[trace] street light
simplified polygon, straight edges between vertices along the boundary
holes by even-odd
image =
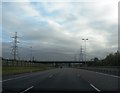
[[[86,63],[86,41],[89,39],[83,39],[85,38],[81,39],[85,41],[85,65]]]

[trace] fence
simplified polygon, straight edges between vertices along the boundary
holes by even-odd
[[[120,76],[120,68],[118,67],[81,67],[79,68],[84,69],[92,71],[104,73],[114,75]]]
[[[38,63],[40,62],[35,63],[31,61],[20,61],[6,60],[2,60],[2,65],[3,67],[8,66],[38,66],[45,65],[41,63]],[[45,64],[47,66],[47,65],[52,66],[52,64]]]

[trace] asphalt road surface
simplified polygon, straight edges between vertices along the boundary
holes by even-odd
[[[109,91],[119,91],[119,85],[120,77],[118,76],[110,75],[102,73],[85,70],[81,69],[69,68],[59,68],[50,70],[47,71],[39,72],[23,74],[18,75],[4,78],[2,79],[4,80],[0,81],[1,83],[2,81],[3,93],[33,93],[37,92],[42,93],[47,92],[51,92],[53,93],[53,91],[58,92],[56,91],[62,92],[62,91],[66,92],[71,91],[85,92],[90,91],[94,92]]]

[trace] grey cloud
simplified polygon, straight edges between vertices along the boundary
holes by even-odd
[[[98,29],[102,31],[109,31],[107,32],[113,31],[117,31],[117,24],[111,23],[106,22],[108,21],[100,20],[94,20],[90,22],[89,25],[94,29],[98,30]]]
[[[60,61],[69,60],[67,61],[72,60],[73,60],[73,55],[71,54],[65,54],[59,51],[56,51],[56,49],[52,49],[48,48],[47,49],[45,48],[37,50],[36,51],[33,47],[32,53],[36,60],[46,61],[50,60],[48,61],[54,61],[52,60],[56,61],[55,60]],[[30,48],[20,47],[19,48],[19,55],[20,59],[25,59],[29,60],[30,59],[30,55],[31,54],[30,50],[31,52]],[[10,47],[7,46],[10,46],[9,43],[3,43],[2,50],[3,48],[3,52],[1,53],[3,53],[3,57],[9,58],[11,50]],[[64,51],[64,49],[61,50]],[[12,59],[12,54],[11,57]]]
[[[104,50],[107,48],[111,49],[110,52],[115,51],[115,44],[116,46],[117,40],[117,28],[116,24],[112,23],[109,23],[105,20],[101,20],[100,16],[105,11],[103,10],[97,11],[92,11],[92,4],[88,3],[88,4],[79,3],[77,4],[73,4],[73,6],[68,9],[62,10],[61,14],[57,17],[53,18],[49,17],[43,17],[43,15],[36,17],[30,16],[23,14],[22,14],[18,16],[18,14],[23,13],[21,12],[16,14],[16,10],[12,11],[6,7],[6,11],[4,8],[3,17],[3,29],[5,29],[5,33],[9,33],[9,34],[6,35],[10,35],[10,33],[8,32],[18,32],[18,36],[19,35],[23,36],[19,38],[21,43],[19,46],[20,46],[20,51],[21,57],[25,59],[29,58],[30,53],[29,47],[33,45],[34,52],[34,56],[38,59],[45,60],[45,58],[53,60],[52,57],[56,57],[55,61],[56,60],[73,60],[73,57],[77,50],[78,53],[79,52],[79,48],[81,44],[83,36],[82,35],[84,31],[88,30],[92,31],[93,29],[93,35],[89,35],[87,32],[87,37],[88,35],[89,39],[93,39],[98,38],[94,36],[97,35],[102,35],[106,42],[102,41],[103,42],[99,42],[99,40],[91,41],[87,42],[88,54],[88,55],[92,55],[100,57],[104,57],[105,56],[107,51],[104,51],[104,53],[99,53],[99,52]],[[52,19],[53,22],[59,23],[60,17],[62,20],[63,16],[65,20],[62,25],[60,23],[61,28],[58,26],[54,24],[50,25],[48,21]],[[11,46],[8,44],[3,44],[3,56],[8,56],[8,51],[6,50],[11,50],[6,46]],[[105,47],[101,46],[104,42]],[[112,44],[114,47],[111,48]],[[61,15],[66,15],[64,16]],[[65,33],[67,32],[68,34]],[[97,33],[94,32],[99,32]],[[107,35],[105,34],[108,33]]]

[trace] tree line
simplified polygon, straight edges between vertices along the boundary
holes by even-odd
[[[97,66],[120,66],[120,52],[118,50],[117,52],[108,54],[105,58],[106,59],[99,60],[96,56],[94,59],[94,63],[90,65]]]

